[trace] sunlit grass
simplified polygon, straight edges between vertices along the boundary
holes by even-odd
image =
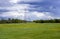
[[[50,23],[22,23],[18,24],[0,24],[0,39],[60,39],[60,23],[52,23],[54,24]]]

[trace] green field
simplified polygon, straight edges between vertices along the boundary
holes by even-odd
[[[22,23],[20,24],[0,24],[0,39],[60,39],[60,23]]]

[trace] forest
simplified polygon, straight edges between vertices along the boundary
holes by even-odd
[[[40,23],[60,23],[60,19],[56,19],[46,20],[36,20],[30,21],[17,19],[13,19],[7,18],[9,19],[2,19],[1,18],[0,23],[25,23],[29,22]]]

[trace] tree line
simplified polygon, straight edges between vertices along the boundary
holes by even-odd
[[[49,20],[35,20],[32,22],[39,23],[60,23],[60,19],[53,19]]]
[[[2,19],[0,20],[0,24],[3,23],[25,23],[29,22],[40,23],[60,23],[60,19],[56,19],[46,20],[36,20],[30,21],[17,19],[13,19],[7,18],[9,19],[4,20],[6,19]]]
[[[9,19],[4,20],[6,19],[1,19],[0,21],[0,25],[2,23],[26,23],[28,21],[24,20],[14,19],[7,18]]]

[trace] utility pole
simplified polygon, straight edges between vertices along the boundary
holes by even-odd
[[[26,8],[25,10],[24,17],[25,15],[24,20],[28,21],[29,16],[28,15],[28,10]]]
[[[25,8],[23,12],[24,14],[23,20],[30,21],[31,20],[31,16],[30,15],[28,16],[29,11]],[[20,11],[21,10],[17,9],[18,13],[20,13]]]
[[[28,10],[26,9],[25,8],[24,19],[24,20],[29,21],[31,21],[31,16]]]

